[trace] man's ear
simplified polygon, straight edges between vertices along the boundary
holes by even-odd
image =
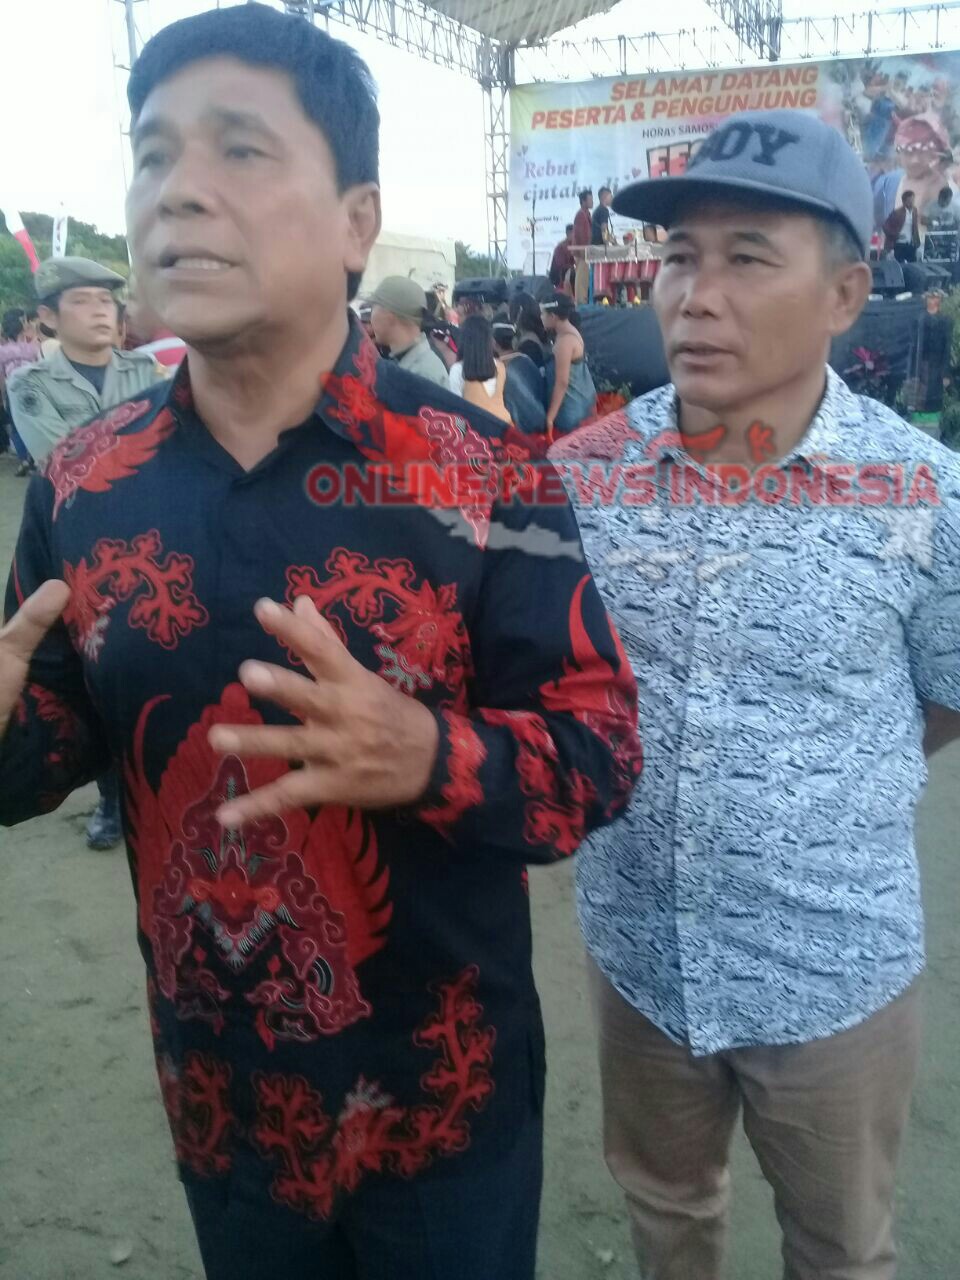
[[[831,309],[829,330],[833,337],[845,332],[856,322],[865,305],[872,288],[872,271],[867,263],[863,261],[844,265],[836,270],[831,286]]]
[[[47,328],[56,332],[58,327],[58,314],[56,310],[44,304],[39,304],[37,310],[38,320]]]
[[[344,267],[347,272],[362,275],[372,248],[380,232],[382,224],[381,199],[379,187],[374,183],[353,186],[342,196],[348,221],[348,232]]]

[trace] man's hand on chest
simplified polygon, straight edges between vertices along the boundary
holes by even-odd
[[[263,815],[328,803],[373,810],[415,802],[427,788],[438,746],[438,731],[432,712],[415,700],[400,693],[355,660],[310,601],[300,597],[292,611],[272,601],[259,601],[255,612],[260,625],[305,664],[310,676],[304,676],[283,667],[259,662],[246,662],[240,668],[241,681],[252,695],[275,703],[302,721],[296,726],[217,726],[209,732],[213,749],[242,757],[259,756],[297,762],[298,766],[277,781],[223,807],[217,817],[226,826],[234,827]]]

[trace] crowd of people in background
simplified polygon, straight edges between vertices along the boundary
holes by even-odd
[[[573,297],[564,289],[551,290],[539,300],[527,291],[516,292],[506,307],[497,308],[480,298],[464,298],[457,310],[447,307],[444,287],[439,284],[428,292],[410,278],[390,277],[382,281],[359,308],[361,321],[380,351],[402,367],[455,394],[528,435],[543,435],[546,441],[575,429],[594,414],[597,392],[590,372]]]
[[[571,431],[593,416],[596,398],[571,290],[576,266],[572,253],[562,263],[561,285],[538,300],[530,292],[519,291],[499,311],[481,299],[463,299],[458,310],[447,303],[446,286],[438,281],[429,291],[410,278],[388,277],[358,307],[361,320],[380,352],[404,369],[458,395],[528,435],[553,436]],[[0,348],[0,452],[15,451],[18,476],[29,476],[70,429],[135,393],[142,384],[172,375],[185,353],[184,343],[163,326],[138,295],[136,284],[88,259],[66,258],[46,262],[37,277],[38,308],[13,308],[3,315]],[[610,234],[608,189],[600,191],[600,234]],[[592,209],[592,193],[583,193],[581,208]]]

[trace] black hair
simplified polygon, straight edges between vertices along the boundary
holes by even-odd
[[[570,223],[572,224],[567,224],[566,229],[566,234],[568,235],[572,233],[574,229],[574,224]]]
[[[908,197],[914,197],[916,193],[912,190],[908,189],[903,191],[902,196],[902,200],[904,200]]]
[[[12,342],[18,341],[22,332],[27,316],[25,309],[21,308],[11,308],[4,312],[0,324],[0,332],[5,340]]]
[[[584,189],[579,192],[578,197],[581,207],[585,204],[587,198],[593,194],[591,189]]]
[[[836,218],[825,217],[817,219],[821,226],[825,255],[828,267],[832,270],[863,260],[864,255],[852,233],[845,223]]]
[[[519,331],[533,333],[544,343],[548,340],[542,321],[539,304],[531,294],[523,291],[518,291],[510,302],[509,311],[510,318]]]
[[[374,81],[366,64],[350,46],[335,39],[303,18],[283,14],[262,4],[245,4],[207,11],[168,25],[147,43],[129,75],[127,92],[132,121],[136,121],[150,93],[163,82],[197,60],[229,55],[251,65],[281,69],[290,75],[304,113],[322,132],[334,157],[338,186],[341,193],[358,184],[379,182],[379,114]],[[348,273],[348,300],[354,300],[359,289],[360,273]]]
[[[611,189],[607,186],[601,186],[598,191],[598,197],[602,197],[605,193],[612,194]]]
[[[558,290],[543,299],[540,305],[546,310],[555,315],[561,320],[569,320],[579,332],[580,328],[580,321],[574,299],[567,293]]]
[[[516,327],[511,321],[506,311],[500,311],[492,319],[491,326],[496,347],[503,352],[510,352],[515,350],[516,332]]]
[[[493,332],[489,321],[481,315],[471,315],[464,322],[460,330],[459,355],[462,363],[464,380],[485,382],[496,375],[495,350]]]

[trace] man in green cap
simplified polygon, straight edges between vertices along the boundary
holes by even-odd
[[[414,280],[402,277],[387,277],[369,298],[372,305],[371,324],[376,342],[383,348],[388,349],[392,358],[404,369],[446,389],[450,386],[447,371],[443,362],[433,349],[422,329],[426,305],[426,293]]]
[[[43,262],[35,277],[40,322],[57,332],[61,347],[48,358],[17,370],[7,384],[11,415],[21,437],[34,460],[41,463],[64,435],[106,410],[132,397],[165,376],[151,355],[118,352],[118,314],[116,293],[126,282],[122,276],[86,258],[64,257]]]
[[[126,282],[122,276],[84,257],[64,257],[43,262],[35,275],[39,321],[57,332],[61,346],[49,357],[16,370],[6,384],[10,410],[16,429],[33,459],[40,464],[65,435],[108,409],[129,399],[166,376],[152,355],[118,352],[118,291]],[[99,780],[100,799],[87,827],[87,844],[92,849],[110,849],[122,839],[117,776],[112,769]]]

